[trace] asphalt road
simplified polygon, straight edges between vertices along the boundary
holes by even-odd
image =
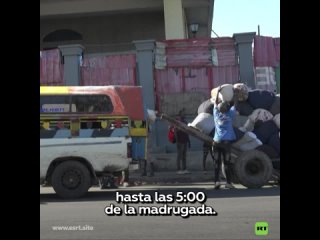
[[[204,192],[207,197],[205,205],[213,208],[219,214],[215,216],[191,216],[184,218],[178,215],[164,216],[130,216],[123,214],[119,216],[110,216],[105,213],[105,207],[111,204],[118,206],[123,210],[124,205],[115,201],[115,190],[102,190],[94,188],[83,198],[76,200],[62,200],[49,188],[40,188],[40,239],[135,239],[139,240],[150,239],[280,239],[280,188],[270,186],[259,189],[247,189],[236,185],[238,189],[226,190],[228,189],[214,190],[211,183],[202,183],[173,186],[149,186],[122,188],[117,189],[122,194],[137,194],[141,192],[144,196],[149,195],[153,198],[156,191],[167,196],[171,194],[176,197],[176,191],[191,192]],[[255,236],[255,222],[268,222],[268,236]],[[140,206],[163,206],[163,203],[127,203],[136,209]],[[188,204],[168,203],[169,206],[200,206],[200,203]],[[55,227],[68,227],[73,230],[54,230]]]

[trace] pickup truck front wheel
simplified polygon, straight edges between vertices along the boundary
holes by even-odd
[[[56,167],[53,172],[51,181],[54,189],[57,194],[63,198],[77,198],[82,196],[86,194],[91,185],[90,173],[86,166],[79,162],[75,161],[67,161],[63,162]]]

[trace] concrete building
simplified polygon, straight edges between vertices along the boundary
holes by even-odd
[[[195,37],[211,37],[211,26],[213,14],[214,0],[58,0],[40,0],[40,50],[54,48],[60,45],[73,44],[80,44],[84,46],[86,54],[93,53],[97,53],[127,51],[134,51],[135,47],[132,41],[151,39],[157,40],[172,39],[182,39],[194,37],[190,29],[190,24],[194,23],[198,24],[198,30]]]

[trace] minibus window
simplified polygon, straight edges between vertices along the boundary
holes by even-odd
[[[62,95],[60,96],[40,96],[40,113],[55,113],[66,112],[70,112],[70,101],[69,103],[70,97],[66,95]]]
[[[77,112],[83,112],[102,113],[111,113],[113,110],[113,106],[110,97],[105,95],[73,95],[71,99],[72,105],[76,105]]]

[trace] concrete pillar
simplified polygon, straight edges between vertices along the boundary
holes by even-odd
[[[155,40],[140,40],[136,41],[132,41],[135,45],[137,57],[137,65],[138,81],[138,85],[142,86],[143,96],[143,98],[147,108],[151,109],[155,109],[154,87],[153,70],[153,50],[155,46]]]
[[[238,33],[233,35],[234,40],[235,39],[237,47],[239,57],[240,73],[240,81],[245,84],[249,87],[253,89],[255,88],[254,72],[253,57],[253,52],[252,47],[253,39],[256,34],[255,32],[249,32],[245,33]]]
[[[185,25],[184,17],[183,13],[182,0],[163,0],[164,8],[165,31],[166,40],[171,39],[182,39],[186,38]]]
[[[58,46],[61,52],[64,59],[64,84],[67,86],[79,86],[80,84],[81,77],[80,72],[80,58],[82,55],[84,48],[83,46],[79,44],[74,44],[76,45],[68,45]]]

